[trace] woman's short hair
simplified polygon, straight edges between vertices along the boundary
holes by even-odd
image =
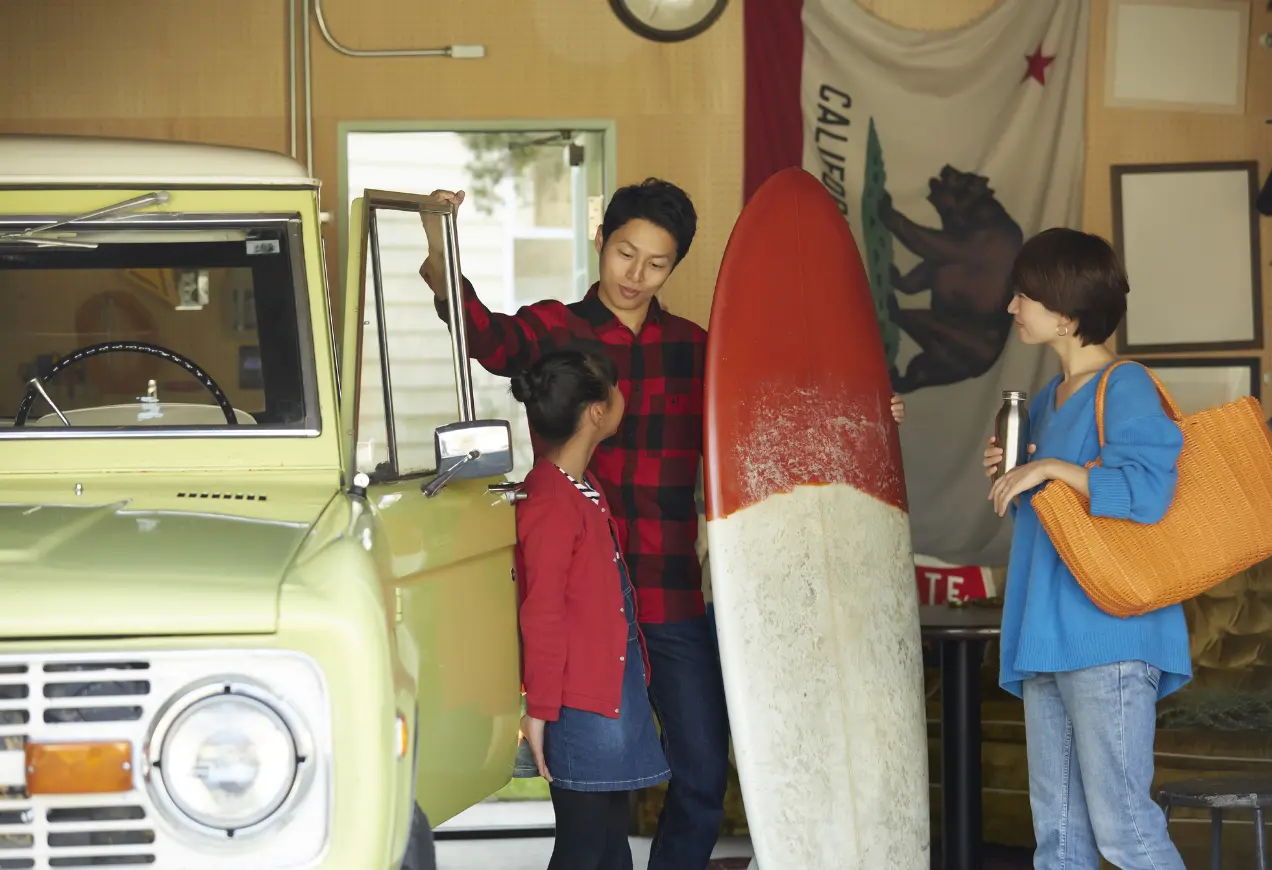
[[[1115,331],[1126,313],[1129,285],[1125,269],[1111,245],[1102,237],[1067,228],[1050,228],[1029,239],[1018,253],[1013,265],[1010,280],[1013,291],[1039,303],[1049,310],[1072,320],[1075,325],[1074,334],[1086,345],[1103,344]]]
[[[513,378],[511,384],[511,392],[515,399],[525,405],[530,426],[542,441],[554,446],[562,445],[575,434],[586,407],[596,403],[609,403],[612,388],[618,384],[617,369],[612,359],[604,354],[576,348],[567,348],[549,352]]]

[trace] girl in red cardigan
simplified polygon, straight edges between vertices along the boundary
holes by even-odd
[[[586,473],[596,446],[617,432],[625,409],[615,366],[608,356],[567,349],[547,354],[513,380],[512,395],[526,406],[529,422],[540,443],[540,456],[521,488],[527,497],[517,505],[518,577],[526,714],[521,725],[539,774],[549,782],[556,819],[556,841],[548,870],[614,870],[631,864],[627,835],[628,793],[670,779],[670,773],[655,727],[647,692],[649,669],[632,587],[606,499]]]

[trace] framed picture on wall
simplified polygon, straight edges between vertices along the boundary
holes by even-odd
[[[1261,350],[1263,341],[1260,250],[1258,216],[1254,206],[1259,183],[1257,162],[1244,162],[1131,165],[1112,166],[1113,241],[1126,268],[1130,283],[1127,314],[1118,330],[1118,350],[1125,355],[1201,351]]]
[[[1245,108],[1249,34],[1251,9],[1248,0],[1111,0],[1108,13],[1105,104],[1111,107],[1203,112],[1242,113]]]
[[[1220,358],[1205,357],[1201,358],[1142,359],[1135,360],[1148,367],[1156,374],[1185,415],[1229,403],[1247,395],[1260,400],[1260,359],[1255,357]]]

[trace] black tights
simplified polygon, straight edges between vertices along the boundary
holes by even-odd
[[[628,833],[629,804],[627,791],[599,792],[570,791],[553,786],[550,790],[556,821],[556,834],[553,852],[547,870],[618,870],[631,864],[623,858],[629,854]]]

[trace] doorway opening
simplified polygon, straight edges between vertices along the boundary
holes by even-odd
[[[599,274],[593,238],[614,185],[614,130],[611,122],[558,124],[489,124],[478,127],[347,124],[341,130],[341,221],[347,223],[350,203],[366,188],[428,194],[436,189],[465,190],[467,197],[458,215],[460,264],[482,302],[494,313],[511,313],[538,300],[555,299],[568,303],[581,299]],[[475,365],[472,369],[477,416],[511,421],[516,475],[528,472],[533,460],[524,408],[509,395],[508,382]],[[402,308],[388,316],[401,324],[432,317],[432,298],[418,275],[420,265],[407,250],[397,257],[391,248],[381,251],[381,269],[387,297],[399,301]],[[347,252],[341,250],[342,274],[347,266]],[[399,284],[402,292],[388,292]]]
[[[341,275],[349,267],[345,244],[350,205],[366,188],[426,194],[438,189],[467,192],[458,216],[458,243],[461,267],[483,303],[494,313],[509,313],[540,300],[553,299],[568,303],[581,299],[599,275],[593,239],[616,183],[615,129],[612,122],[523,122],[472,124],[349,123],[340,126],[340,173]],[[554,820],[546,781],[539,779],[514,779],[496,795],[438,828],[438,838],[463,838],[554,833]],[[419,244],[394,246],[392,227],[381,228],[380,260],[387,321],[395,333],[418,331],[421,335],[439,326],[431,294],[419,275]],[[472,365],[473,389],[478,418],[508,420],[512,425],[515,480],[530,470],[533,458],[524,408],[510,396],[507,381]],[[393,375],[395,394],[419,397],[420,407],[402,409],[405,414],[427,414],[431,373],[451,368],[445,342],[409,342],[418,352]],[[365,403],[362,416],[384,415],[377,403]],[[414,240],[420,227],[401,227]]]

